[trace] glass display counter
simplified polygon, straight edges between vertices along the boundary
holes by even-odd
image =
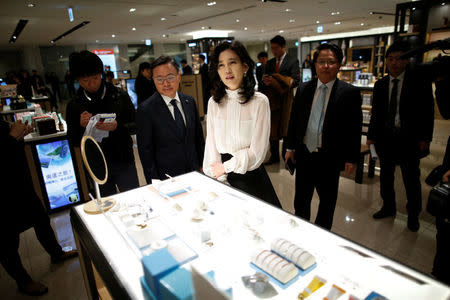
[[[214,299],[324,299],[377,299],[449,299],[450,288],[421,273],[283,211],[195,171],[178,177],[112,196],[117,204],[107,212],[99,214],[86,214],[81,204],[71,209],[71,219],[89,298],[94,299],[107,295],[119,299],[191,299],[213,299],[205,296],[208,286],[202,280],[209,282],[220,296]],[[167,272],[157,280],[155,268],[165,264]],[[168,267],[168,256],[172,267]],[[386,298],[373,298],[379,295]]]

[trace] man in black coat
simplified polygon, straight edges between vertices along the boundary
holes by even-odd
[[[43,207],[34,189],[24,150],[23,137],[31,131],[31,127],[18,121],[11,126],[6,121],[0,120],[0,139],[1,143],[0,154],[3,159],[2,168],[8,172],[2,172],[0,183],[0,188],[5,195],[13,195],[3,199],[0,220],[0,231],[2,242],[0,249],[0,261],[7,272],[16,282],[20,291],[28,295],[38,296],[44,294],[49,290],[46,286],[33,280],[23,266],[18,252],[21,232],[33,227],[39,241],[50,256],[53,262],[58,262],[76,256],[77,252],[73,250],[68,252],[63,251],[57,240],[50,224],[50,220]]]
[[[334,44],[320,44],[314,56],[314,62],[317,70],[318,78],[307,83],[296,95],[291,115],[286,143],[287,151],[285,157],[286,161],[296,163],[296,177],[295,182],[296,190],[294,202],[295,214],[307,220],[310,220],[311,201],[315,187],[319,196],[320,202],[315,224],[331,230],[338,191],[340,171],[344,169],[348,175],[355,170],[360,151],[362,119],[360,90],[336,78],[343,58],[342,50]]]
[[[203,132],[196,106],[195,100],[190,96],[177,92],[181,78],[181,74],[177,63],[171,58],[167,56],[162,56],[153,62],[153,78],[158,92],[139,106],[137,120],[137,139],[139,153],[147,183],[151,183],[153,179],[167,179],[166,174],[170,176],[176,176],[195,170],[199,170],[203,161],[204,149],[204,141]]]
[[[409,72],[407,68],[409,61],[400,57],[403,53],[407,52],[409,47],[406,42],[396,42],[386,51],[386,64],[390,74],[375,82],[373,95],[372,114],[369,128],[367,145],[374,144],[380,160],[380,192],[383,199],[383,206],[380,211],[374,214],[372,218],[379,219],[396,215],[396,210],[394,184],[395,165],[400,165],[407,195],[408,227],[411,231],[416,232],[420,226],[418,218],[422,205],[419,159],[429,154],[429,144],[432,139],[434,120],[434,106],[431,86]]]
[[[139,70],[138,75],[136,79],[134,88],[137,95],[137,104],[139,105],[151,96],[156,92],[156,88],[154,83],[152,79],[152,74],[151,67],[150,63],[146,62],[142,62],[139,66]]]
[[[284,37],[278,35],[270,40],[272,54],[275,56],[266,63],[263,81],[264,85],[268,88],[275,84],[275,80],[271,75],[275,73],[292,78],[290,89],[293,89],[299,85],[300,79],[300,75],[299,62],[297,58],[289,56],[286,51],[286,41]],[[271,104],[271,119],[272,127],[278,127],[282,139],[286,134],[286,129],[288,125],[290,113],[292,105],[292,93],[290,97],[282,97],[278,99],[272,99],[272,97],[268,96]],[[279,144],[280,135],[275,136],[271,135],[270,144],[271,157],[266,164],[278,163],[280,161]],[[283,142],[283,151],[282,156],[284,156],[285,150],[285,145]]]
[[[208,65],[205,61],[206,57],[202,54],[200,54],[199,57],[200,66],[199,73],[201,74],[202,82],[203,99],[204,109],[204,113],[207,114],[207,108],[209,99],[211,95],[210,96],[209,79],[209,70]]]
[[[80,86],[74,99],[67,104],[66,115],[68,130],[67,134],[73,146],[79,146],[83,135],[91,117],[101,113],[116,113],[115,121],[108,123],[99,121],[96,125],[96,129],[108,132],[108,136],[102,139],[100,145],[105,157],[108,167],[108,181],[99,187],[103,197],[117,193],[116,185],[120,193],[135,188],[139,186],[133,151],[133,144],[131,135],[135,133],[135,109],[128,95],[120,89],[102,80],[103,64],[98,56],[89,51],[73,52],[69,57],[70,72],[79,81]]]

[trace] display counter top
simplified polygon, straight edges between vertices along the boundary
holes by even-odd
[[[273,294],[269,299],[295,299],[316,276],[326,280],[325,285],[312,294],[307,299],[322,299],[328,295],[334,284],[346,291],[341,299],[349,299],[350,294],[356,299],[364,299],[373,291],[390,299],[449,299],[450,288],[417,271],[393,261],[381,255],[254,198],[248,195],[196,172],[193,172],[165,181],[112,196],[118,204],[104,214],[90,215],[85,213],[81,204],[71,209],[71,221],[75,232],[88,255],[114,298],[144,299],[140,279],[144,274],[141,258],[156,251],[153,243],[147,248],[145,239],[140,239],[139,234],[156,229],[171,232],[187,245],[186,249],[177,246],[172,249],[168,239],[168,249],[175,252],[178,257],[190,249],[197,254],[190,261],[181,266],[189,270],[193,266],[203,274],[213,270],[217,279],[221,278],[222,286],[232,287],[232,299],[260,299],[250,288],[245,287],[241,277],[254,274],[256,268],[250,264],[255,254],[262,250],[270,250],[275,240],[282,238],[308,251],[315,259],[316,264],[304,271],[299,268],[299,275],[285,285],[270,277]],[[167,196],[174,186],[188,191],[173,197]]]
[[[60,120],[62,121],[64,130],[56,132],[56,133],[44,135],[40,135],[36,132],[33,132],[29,134],[24,137],[24,142],[27,143],[45,140],[48,139],[63,137],[67,135],[67,125],[65,121],[64,120]]]
[[[26,107],[28,108],[22,109],[12,110],[11,111],[10,106],[3,106],[3,110],[0,113],[1,114],[11,114],[23,112],[34,111],[36,106],[36,104],[34,103],[29,103],[30,105]]]

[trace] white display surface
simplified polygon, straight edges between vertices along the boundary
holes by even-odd
[[[132,299],[144,299],[139,278],[144,275],[140,258],[154,250],[149,247],[139,250],[126,231],[155,228],[161,228],[161,223],[171,230],[200,256],[196,259],[182,266],[189,269],[189,264],[194,264],[197,270],[203,273],[214,270],[216,279],[222,287],[232,286],[233,299],[259,299],[252,291],[244,286],[240,277],[256,273],[250,263],[253,254],[259,249],[270,249],[273,241],[277,238],[283,238],[306,250],[316,258],[317,267],[304,276],[300,276],[288,287],[284,289],[276,284],[271,284],[278,294],[268,299],[295,299],[316,275],[327,280],[326,284],[307,299],[323,299],[329,292],[333,283],[347,292],[339,299],[348,299],[350,294],[363,300],[372,290],[390,299],[425,299],[442,300],[450,298],[450,288],[426,276],[376,253],[300,219],[292,215],[209,178],[199,173],[193,172],[175,178],[176,184],[165,180],[162,184],[174,184],[178,186],[190,187],[190,191],[172,198],[160,196],[153,186],[147,186],[113,196],[118,205],[104,215],[87,215],[80,204],[75,211],[87,228],[124,287]],[[140,240],[139,245],[143,246],[146,242]],[[398,275],[402,271],[406,276]]]

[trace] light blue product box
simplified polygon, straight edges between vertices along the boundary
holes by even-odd
[[[160,284],[161,300],[191,300],[195,298],[193,296],[194,292],[192,278],[190,272],[183,268],[178,268],[165,276],[160,280]]]

